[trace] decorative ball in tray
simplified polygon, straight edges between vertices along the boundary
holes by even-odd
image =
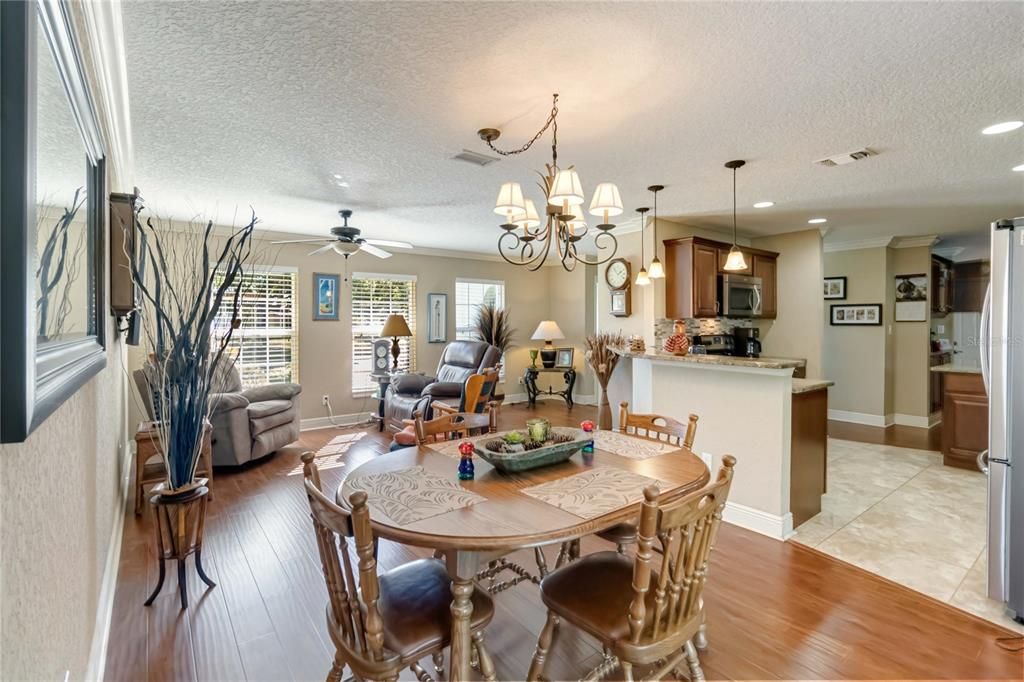
[[[593,434],[587,434],[582,429],[569,427],[548,427],[544,440],[534,440],[527,429],[517,431],[499,432],[488,438],[481,439],[475,442],[475,453],[498,470],[509,472],[520,472],[565,461],[578,452],[593,438]]]

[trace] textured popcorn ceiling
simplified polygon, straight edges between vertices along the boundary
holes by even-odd
[[[561,93],[560,159],[578,166],[588,196],[598,181],[616,181],[629,208],[651,202],[647,184],[666,184],[658,205],[663,215],[704,227],[731,224],[729,158],[748,159],[739,176],[740,222],[745,233],[764,234],[806,229],[809,217],[829,217],[827,240],[846,241],[880,236],[959,232],[984,228],[992,218],[1024,214],[1024,175],[1009,170],[1024,161],[1024,130],[990,138],[978,134],[982,126],[1024,116],[1024,3],[789,3],[734,4],[528,3],[125,2],[124,7],[139,186],[153,208],[180,218],[204,211],[225,222],[252,203],[266,228],[310,235],[324,234],[341,206],[356,209],[354,223],[370,236],[408,240],[419,246],[493,252],[500,220],[490,211],[500,181],[517,179],[538,198],[533,172],[550,159],[548,138],[526,154],[480,168],[449,159],[464,148],[487,152],[474,132],[484,125],[503,128],[502,146],[519,145],[545,121],[552,91]],[[865,146],[881,151],[879,156],[832,170],[811,165],[812,160]],[[755,211],[749,205],[764,198],[778,202],[775,208]],[[335,172],[351,185],[346,190],[331,184]]]

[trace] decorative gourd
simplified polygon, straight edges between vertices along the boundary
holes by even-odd
[[[685,325],[680,322],[675,322],[673,329],[673,334],[666,339],[663,344],[663,350],[668,353],[681,356],[687,355],[690,347],[690,342],[688,337],[685,332]]]

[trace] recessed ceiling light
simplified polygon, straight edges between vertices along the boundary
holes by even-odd
[[[819,224],[826,223],[828,219],[824,218],[813,218],[807,221],[810,224]]]
[[[1020,128],[1024,125],[1024,121],[1017,120],[1015,121],[1009,121],[992,125],[985,128],[980,132],[985,135],[992,135],[1006,133]]]
[[[1012,171],[1017,172],[1024,172],[1024,164],[1022,164],[1012,168]]]
[[[344,181],[336,181],[335,184],[339,187],[343,188],[347,188],[350,186],[348,182]]]
[[[334,173],[336,174],[332,174],[332,177],[336,180],[340,180],[344,177],[340,174]]]
[[[762,201],[754,204],[753,205],[754,208],[766,208],[774,206],[774,202],[770,201]]]

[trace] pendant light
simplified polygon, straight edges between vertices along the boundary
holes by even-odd
[[[642,207],[635,210],[640,213],[641,227],[640,233],[641,251],[641,268],[636,277],[635,282],[636,286],[645,286],[651,283],[648,273],[644,266],[644,238],[645,218],[646,214],[650,209],[646,207]]]
[[[665,188],[661,185],[653,185],[648,187],[648,190],[654,193],[654,216],[653,229],[654,243],[653,247],[654,253],[654,257],[649,268],[648,275],[649,279],[660,279],[665,277],[664,268],[658,256],[657,224],[658,220],[657,205],[657,193]]]
[[[736,170],[745,165],[745,160],[734,160],[726,163],[725,167],[731,169],[733,173],[733,229],[734,235],[733,243],[724,266],[723,270],[732,272],[747,270],[748,266],[746,262],[743,254],[739,249],[737,243],[736,197]]]

